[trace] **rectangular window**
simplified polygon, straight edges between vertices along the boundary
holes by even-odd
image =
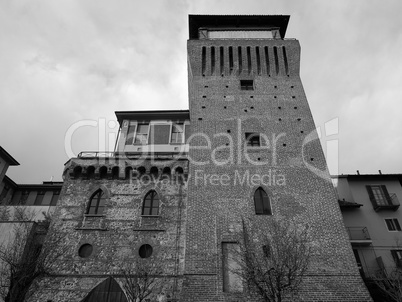
[[[362,264],[359,253],[357,249],[353,249],[353,251],[357,265],[358,265],[359,269],[362,267]]]
[[[263,254],[266,258],[270,258],[271,256],[271,250],[269,245],[264,245],[262,246]]]
[[[53,192],[53,194],[50,204],[50,206],[56,206],[57,204],[57,203],[59,196],[60,192],[58,190],[57,192]]]
[[[254,80],[240,80],[241,91],[242,90],[254,90],[253,81]]]
[[[392,201],[385,185],[368,185],[366,186],[370,199],[375,206],[380,207],[388,206],[392,205]]]
[[[143,144],[141,145],[147,144],[148,140],[148,136],[149,124],[138,124],[137,131],[135,138],[134,144]]]
[[[402,267],[402,250],[391,250],[391,253],[397,266],[398,267]]]
[[[222,242],[222,256],[223,264],[222,262],[223,274],[223,292],[243,292],[243,286],[241,278],[239,275],[239,270],[241,269],[240,265],[237,260],[240,255],[240,248],[239,244],[231,242]]]
[[[171,139],[171,143],[179,144],[183,143],[184,133],[184,124],[182,123],[178,123],[180,124],[173,124],[172,127]]]
[[[150,145],[164,145],[169,144],[169,139],[171,132],[171,124],[169,123],[151,123],[150,126],[149,132],[148,143]]]
[[[261,146],[260,135],[259,133],[245,133],[246,140],[247,142],[247,146],[256,147],[257,147]]]
[[[375,201],[376,199],[377,204],[384,205],[388,204],[386,197],[383,190],[382,190],[381,186],[371,186],[372,191],[374,196]]]
[[[128,145],[132,145],[134,140],[134,136],[136,127],[136,124],[129,124],[127,133],[126,137],[126,141],[125,144]]]
[[[2,192],[1,191],[0,197],[0,201],[2,201],[7,195],[9,191],[9,187],[5,185]]]
[[[385,219],[386,224],[389,231],[401,231],[401,228],[399,222],[397,218],[392,218],[388,219]]]
[[[34,205],[42,205],[42,203],[45,193],[44,191],[39,191],[37,195],[35,200]]]

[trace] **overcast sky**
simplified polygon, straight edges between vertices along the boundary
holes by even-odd
[[[8,176],[18,183],[38,183],[49,180],[60,180],[64,164],[68,159],[68,151],[65,147],[66,134],[73,133],[71,149],[76,155],[79,151],[113,149],[114,135],[118,130],[114,111],[127,110],[147,110],[188,109],[186,42],[188,35],[188,14],[291,14],[287,34],[287,38],[297,38],[302,46],[301,76],[316,125],[322,127],[335,118],[339,118],[339,134],[321,137],[325,147],[328,140],[337,139],[339,144],[339,173],[378,173],[379,168],[384,173],[402,173],[402,4],[401,0],[387,1],[356,0],[318,1],[303,0],[288,1],[222,1],[135,1],[1,0],[0,5],[0,143],[21,165],[9,169]],[[106,136],[110,142],[99,142],[99,132]],[[100,127],[88,126],[97,122]]]

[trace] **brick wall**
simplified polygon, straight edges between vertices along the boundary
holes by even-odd
[[[203,149],[193,147],[206,146],[205,139],[199,136],[190,141],[190,159],[188,191],[188,215],[186,235],[185,278],[182,296],[184,301],[239,301],[238,297],[222,292],[221,242],[233,241],[239,233],[242,218],[251,221],[255,232],[268,231],[268,221],[274,216],[308,224],[313,238],[314,254],[303,288],[297,300],[306,301],[372,301],[360,277],[345,230],[334,190],[330,181],[323,152],[314,132],[315,126],[299,75],[300,49],[298,40],[188,40],[190,114],[192,133],[202,133],[211,140],[211,147]],[[247,175],[266,175],[263,186],[271,201],[273,216],[255,216],[253,196],[255,190],[260,186],[257,182],[247,181]],[[245,151],[245,132],[264,133],[269,141],[264,148]],[[240,90],[240,80],[253,79],[255,90]],[[224,185],[213,179],[214,175],[229,175]],[[233,69],[228,56],[230,46],[233,52]],[[241,73],[238,55],[238,47],[242,48]],[[262,55],[267,46],[269,62]],[[224,54],[223,69],[221,63],[221,46]],[[257,46],[260,54],[259,63],[256,57]],[[286,52],[287,67],[286,69],[283,48]],[[215,59],[210,57],[214,46]],[[249,47],[251,56],[249,62],[247,52]],[[276,46],[277,60],[273,51]],[[194,161],[205,162],[197,165]]]

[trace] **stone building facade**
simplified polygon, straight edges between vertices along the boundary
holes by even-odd
[[[160,264],[165,286],[148,301],[240,301],[245,297],[246,291],[233,290],[231,276],[225,270],[225,246],[238,241],[242,222],[246,220],[253,226],[252,232],[269,232],[269,220],[284,219],[308,225],[313,239],[313,258],[300,293],[292,299],[299,301],[372,301],[359,273],[342,219],[336,195],[326,168],[325,158],[315,131],[314,123],[300,77],[300,45],[296,39],[285,39],[289,16],[214,16],[190,15],[189,19],[188,64],[189,111],[115,112],[121,127],[116,152],[109,154],[85,152],[67,162],[64,172],[64,183],[53,228],[65,234],[65,254],[55,264],[58,271],[57,276],[42,280],[41,289],[31,301],[93,301],[112,276],[118,292],[123,292],[121,269],[140,258]],[[265,196],[263,209],[256,206],[255,195]],[[127,301],[122,297],[115,301]]]
[[[190,121],[188,111],[178,112],[159,112],[115,112],[122,128],[120,138],[121,151],[111,154],[100,154],[96,152],[82,152],[78,158],[71,159],[65,164],[63,189],[57,207],[53,229],[62,235],[66,243],[62,248],[66,250],[54,263],[55,275],[42,279],[40,289],[30,300],[61,301],[127,301],[124,295],[124,275],[126,269],[134,273],[138,261],[154,263],[163,285],[155,294],[149,297],[150,301],[178,301],[183,281],[186,220],[188,163],[187,156],[181,150],[174,152],[167,151],[158,127],[175,123],[184,125]],[[140,125],[147,125],[146,140],[154,140],[155,151],[146,150],[151,144],[133,144],[139,137]],[[116,290],[110,300],[102,300],[101,295],[110,284],[108,277],[113,277]],[[186,148],[183,137],[180,142],[174,144],[172,148]],[[135,137],[132,129],[137,129]]]

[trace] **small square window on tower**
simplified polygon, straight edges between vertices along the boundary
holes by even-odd
[[[241,91],[242,90],[254,90],[253,80],[240,80]]]
[[[245,133],[246,140],[247,142],[247,146],[256,147],[260,147],[261,145],[260,138],[260,134],[258,133]]]

